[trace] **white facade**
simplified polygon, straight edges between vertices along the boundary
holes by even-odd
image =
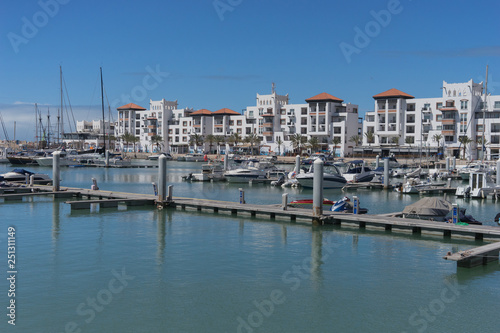
[[[363,133],[374,132],[374,142],[368,143],[366,135],[364,135],[363,148],[371,147],[374,152],[386,155],[389,150],[396,152],[402,148],[413,153],[434,154],[444,151],[444,156],[458,156],[463,157],[463,146],[460,142],[460,137],[466,136],[473,141],[466,146],[466,159],[481,159],[481,145],[483,134],[483,124],[484,122],[485,154],[486,159],[497,159],[500,147],[500,96],[487,96],[487,107],[483,108],[484,95],[482,82],[476,83],[472,80],[462,83],[449,83],[443,81],[441,97],[433,98],[415,98],[403,93],[398,96],[379,97],[375,96],[375,111],[366,113],[363,125]],[[439,142],[435,139],[441,137]],[[483,121],[483,111],[485,116]]]

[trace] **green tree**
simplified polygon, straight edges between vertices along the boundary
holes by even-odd
[[[372,145],[370,144],[375,142],[375,136],[374,132],[370,131],[367,132],[364,133],[364,134],[367,140],[367,144],[368,143],[370,147]]]
[[[312,153],[317,152],[317,151],[320,146],[320,145],[319,141],[317,137],[311,137],[307,142],[307,146],[310,148]]]
[[[458,140],[463,147],[463,159],[467,158],[466,157],[466,151],[467,145],[468,145],[474,141],[469,138],[470,137],[464,136],[460,136]]]
[[[127,152],[129,145],[130,142],[133,142],[134,138],[135,140],[135,135],[132,134],[128,132],[125,132],[121,137],[122,141],[125,142],[124,149],[125,153]]]
[[[220,154],[220,148],[221,144],[227,143],[226,142],[226,137],[222,135],[216,135],[215,137],[215,141],[218,149],[217,154]],[[228,153],[227,151],[226,153]]]
[[[362,143],[362,137],[359,135],[354,135],[350,137],[349,141],[354,143],[355,147],[356,147],[360,144]]]
[[[157,151],[158,152],[160,152],[161,151],[160,146],[161,145],[163,141],[162,136],[158,135],[154,135],[150,137],[150,138],[152,145],[156,145]]]
[[[228,138],[228,142],[233,144],[235,147],[239,145],[239,143],[243,141],[243,140],[240,134],[238,133],[234,133]]]
[[[290,137],[294,150],[298,150],[297,151],[300,156],[301,152],[301,146],[307,142],[307,137],[302,135],[298,133],[295,133]]]
[[[197,149],[197,147],[203,144],[203,136],[199,134],[195,133],[191,135],[190,138],[189,142],[190,146],[194,146],[196,151]]]
[[[207,134],[205,138],[206,142],[210,143],[209,144],[209,153],[212,153],[212,147],[216,141],[216,136],[215,136],[212,134]]]
[[[336,149],[337,147],[342,141],[340,137],[333,137],[332,142],[333,146],[332,147],[332,151],[334,158],[336,155]]]
[[[283,142],[280,136],[278,136],[276,140],[276,144],[278,145],[278,155],[281,156],[281,146],[283,143]]]
[[[131,141],[133,144],[133,151],[136,152],[136,145],[139,141],[140,143],[140,138],[135,136],[134,136],[132,140]]]
[[[250,144],[251,149],[251,153],[253,156],[254,152],[254,146],[255,144],[260,145],[261,139],[257,134],[252,134],[254,133],[247,135],[244,140],[245,142]]]

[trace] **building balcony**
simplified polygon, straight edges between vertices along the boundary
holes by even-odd
[[[263,135],[266,136],[272,136],[275,134],[272,132],[263,132]]]
[[[274,117],[274,113],[267,112],[265,113],[264,113],[260,116],[265,117]]]
[[[456,134],[455,130],[442,130],[442,135],[447,136],[452,136],[456,135]]]
[[[273,125],[273,123],[263,123],[263,126],[266,127],[272,127]]]
[[[397,129],[397,124],[393,123],[390,123],[388,126],[388,131],[396,131]]]
[[[448,124],[455,124],[456,122],[456,120],[454,119],[442,119],[442,123],[443,125]]]
[[[398,111],[395,109],[388,109],[388,112],[391,113],[395,113]]]

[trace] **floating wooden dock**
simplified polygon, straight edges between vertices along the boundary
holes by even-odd
[[[449,253],[445,256],[443,258],[447,260],[451,260],[456,261],[458,267],[466,267],[468,268],[477,266],[484,265],[490,262],[498,262],[499,258],[500,246],[500,242],[492,243],[465,251],[460,251],[456,253]]]
[[[160,208],[171,209],[191,210],[216,214],[228,214],[240,216],[249,216],[277,220],[277,219],[309,223],[320,225],[336,225],[342,227],[380,230],[384,232],[398,232],[417,235],[426,234],[446,238],[465,238],[483,241],[498,241],[485,250],[478,250],[476,254],[470,256],[470,264],[457,260],[458,265],[470,266],[476,263],[472,258],[486,258],[479,255],[483,253],[488,253],[496,251],[498,260],[498,250],[500,246],[500,227],[477,225],[458,225],[440,222],[395,217],[390,214],[372,215],[368,214],[358,215],[347,213],[340,213],[324,210],[321,216],[314,216],[312,210],[288,206],[284,207],[280,204],[268,205],[244,204],[237,202],[190,198],[175,197],[163,202],[159,202],[154,194],[142,194],[86,189],[61,187],[61,191],[53,192],[51,186],[36,185],[33,193],[17,193],[0,195],[5,200],[19,200],[25,197],[45,195],[73,197],[82,199],[66,201],[73,210],[91,209],[91,205],[98,205],[102,208],[116,208],[120,203],[129,206],[151,206]],[[455,256],[447,256],[446,260],[454,260]],[[488,259],[495,256],[487,255]]]

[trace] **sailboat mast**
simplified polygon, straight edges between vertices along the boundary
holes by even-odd
[[[62,75],[62,68],[60,65],[60,111],[61,109],[60,117],[60,121],[61,127],[60,131],[61,135],[61,139],[63,138],[64,130],[63,113],[64,113],[63,108],[63,94]]]
[[[104,104],[103,85],[102,68],[101,66],[100,68],[101,86],[101,100],[102,112],[103,130],[103,150],[105,153],[106,149],[106,142],[105,127],[105,123]]]
[[[485,89],[484,95],[483,110],[483,118],[482,137],[482,145],[481,149],[482,153],[482,162],[484,162],[485,148],[485,113],[487,105],[487,95],[488,75],[488,66],[487,64],[486,70]]]
[[[37,149],[39,145],[38,128],[38,118],[37,103],[35,103],[35,135],[36,149]]]

